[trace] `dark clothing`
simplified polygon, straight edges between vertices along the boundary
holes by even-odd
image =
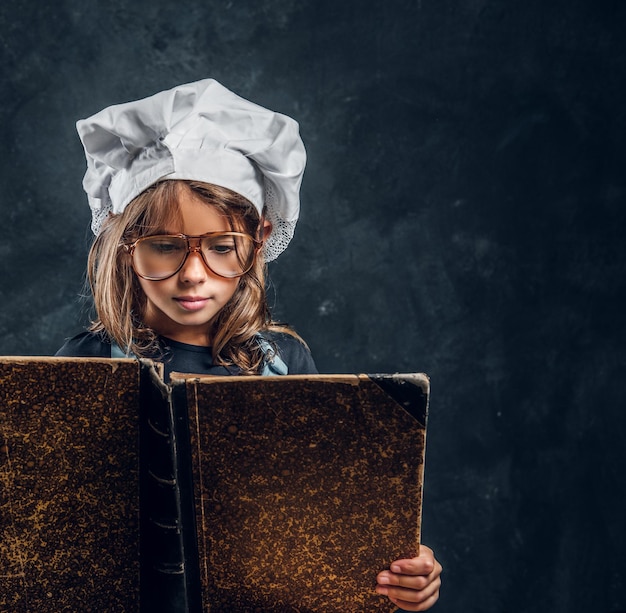
[[[191,345],[160,337],[162,354],[153,358],[159,362],[163,362],[165,370],[165,380],[168,381],[170,372],[217,375],[238,375],[240,370],[236,367],[226,367],[213,364],[211,347]],[[309,350],[297,339],[288,334],[272,332],[264,332],[263,337],[269,341],[288,368],[288,374],[317,374],[317,369]],[[68,340],[55,354],[62,357],[94,357],[111,358],[111,344],[100,335],[89,332],[84,332]]]

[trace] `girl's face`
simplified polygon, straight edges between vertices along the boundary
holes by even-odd
[[[208,346],[212,342],[207,333],[214,318],[234,294],[239,282],[238,278],[231,279],[218,276],[206,267],[199,253],[191,252],[180,271],[170,278],[158,281],[151,281],[137,277],[147,299],[144,323],[161,335],[173,340],[195,345]],[[213,207],[202,202],[189,189],[180,189],[178,200],[182,222],[181,227],[169,227],[165,229],[167,233],[183,233],[189,235],[199,235],[211,232],[232,230],[228,220]]]

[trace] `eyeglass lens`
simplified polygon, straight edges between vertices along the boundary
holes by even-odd
[[[232,278],[244,275],[251,267],[254,259],[255,249],[253,238],[244,234],[231,233],[222,235],[202,237],[198,238],[166,235],[145,237],[136,242],[133,253],[133,264],[136,272],[145,279],[156,280],[164,279],[173,275],[182,267],[190,251],[199,251],[206,265],[217,275],[228,278]]]

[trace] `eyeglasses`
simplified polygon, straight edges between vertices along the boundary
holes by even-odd
[[[132,258],[132,265],[137,275],[144,279],[156,281],[166,279],[179,272],[192,252],[199,253],[205,265],[216,275],[227,278],[235,278],[244,275],[252,268],[256,254],[263,244],[249,235],[237,232],[213,232],[202,235],[192,236],[183,234],[146,236],[123,246]]]

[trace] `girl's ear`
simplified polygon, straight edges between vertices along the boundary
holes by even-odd
[[[268,238],[271,233],[272,229],[272,225],[270,221],[264,218],[263,218],[262,222],[262,226],[260,229],[260,240],[264,241]]]

